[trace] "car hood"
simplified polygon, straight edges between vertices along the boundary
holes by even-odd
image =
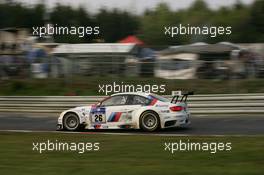
[[[71,111],[79,113],[86,112],[84,113],[90,112],[90,111],[92,107],[92,105],[89,106],[89,105],[85,106],[80,106],[72,108],[66,111]]]

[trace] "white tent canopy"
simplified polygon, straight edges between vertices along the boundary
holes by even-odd
[[[134,47],[135,49],[136,44],[132,44],[128,43],[129,44],[111,43],[99,43],[97,44],[62,44],[55,48],[53,52],[51,53],[56,54],[84,54],[107,53],[128,53],[133,52]]]
[[[199,54],[204,53],[217,53],[230,52],[233,50],[238,50],[242,49],[238,46],[228,42],[221,42],[219,43],[214,44],[198,43],[190,44],[188,45],[172,46],[165,50],[161,52],[161,54],[165,54],[180,53],[195,53]]]

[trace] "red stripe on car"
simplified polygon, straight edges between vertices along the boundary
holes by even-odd
[[[157,99],[153,99],[150,104],[149,106],[151,106],[155,105],[155,104],[157,101]]]
[[[114,118],[114,122],[116,122],[120,119],[122,112],[117,112]]]

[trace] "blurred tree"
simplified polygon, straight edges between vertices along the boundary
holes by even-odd
[[[164,45],[177,44],[181,43],[179,38],[172,38],[168,35],[164,34],[165,30],[164,28],[178,23],[179,18],[172,12],[166,3],[161,3],[157,5],[156,9],[152,10],[147,10],[144,14],[141,19],[141,28],[142,38],[145,42],[150,44],[153,45]]]
[[[190,11],[209,11],[209,9],[206,3],[202,0],[197,0],[193,2],[189,8]]]
[[[27,18],[29,20],[26,20],[26,25],[27,27],[36,26],[43,26],[45,22],[45,15],[47,14],[47,10],[45,5],[43,4],[38,4],[33,8],[28,9]]]
[[[12,0],[0,1],[0,28],[16,27],[20,27],[32,29],[33,26],[42,26],[49,22],[58,26],[100,26],[100,36],[88,35],[82,38],[75,35],[60,35],[55,36],[55,42],[68,42],[72,43],[89,42],[93,42],[98,38],[100,39],[96,41],[115,42],[129,35],[137,35],[142,39],[150,46],[170,45],[183,44],[195,42],[206,42],[213,43],[222,41],[239,42],[264,42],[264,0],[256,0],[250,5],[245,5],[239,0],[232,6],[226,7],[222,7],[216,10],[210,9],[204,0],[197,0],[192,3],[189,8],[175,11],[172,11],[166,3],[161,3],[157,5],[155,9],[147,10],[140,16],[134,15],[128,12],[115,9],[112,10],[102,9],[95,15],[90,15],[83,6],[76,8],[66,5],[57,4],[54,8],[50,10],[43,4],[27,6]],[[180,24],[194,26],[217,26],[232,27],[232,35],[219,35],[213,38],[206,35],[179,35],[173,38],[164,35],[164,26],[177,26]]]
[[[213,22],[215,26],[221,26],[228,27],[228,26],[232,27],[232,34],[230,35],[220,35],[217,37],[212,39],[213,42],[227,41],[232,42],[247,42],[249,39],[250,35],[247,35],[247,33],[251,33],[249,31],[248,19],[249,21],[249,7],[246,6],[241,3],[241,1],[237,1],[234,6],[229,8],[223,7],[216,11],[213,19],[214,21]]]
[[[50,15],[50,21],[54,26],[69,27],[73,26],[74,27],[83,27],[94,26],[94,22],[92,22],[92,20],[90,16],[83,7],[80,6],[78,9],[71,8],[73,7],[57,4],[55,8],[53,10]],[[54,38],[56,42],[66,42],[70,43],[87,42],[91,42],[94,37],[92,36],[94,35],[85,35],[84,37],[80,37],[77,35],[54,35]]]
[[[139,26],[138,18],[135,16],[129,13],[124,11],[120,11],[116,9],[114,9],[111,11],[109,11],[105,9],[100,9],[99,13],[95,16],[96,21],[98,26],[100,26],[100,30],[101,34],[100,35],[103,40],[107,42],[116,42],[121,39],[129,35],[133,35],[137,33]]]
[[[254,34],[251,39],[257,42],[263,42],[264,40],[264,1],[262,0],[256,0],[253,4],[250,10],[250,19],[249,24],[251,27],[251,32],[254,32]]]
[[[44,23],[44,16],[46,12],[46,10],[45,5],[41,4],[36,4],[33,8],[29,7],[25,7],[18,3],[14,2],[13,2],[9,4],[0,4],[0,15],[1,21],[0,26],[1,28],[14,27],[32,28],[32,26],[42,26]]]
[[[198,26],[202,28],[204,26],[205,26],[209,27],[213,25],[213,22],[214,12],[210,10],[207,4],[202,0],[195,0],[191,5],[185,12],[182,20],[182,24],[186,25],[186,27],[189,23],[190,26]],[[211,37],[206,35],[200,35],[194,34],[192,35],[187,35],[183,37],[185,37],[185,41],[186,43],[201,42],[209,42],[210,39],[207,39]]]

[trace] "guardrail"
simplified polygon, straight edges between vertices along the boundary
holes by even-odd
[[[196,95],[188,97],[188,104],[190,108],[192,114],[264,114],[264,93],[258,93],[256,94],[223,94],[201,95]],[[48,113],[59,113],[67,109],[78,106],[82,106],[94,104],[105,98],[105,96],[0,96],[0,112],[25,112]],[[171,96],[164,96],[169,98]]]

